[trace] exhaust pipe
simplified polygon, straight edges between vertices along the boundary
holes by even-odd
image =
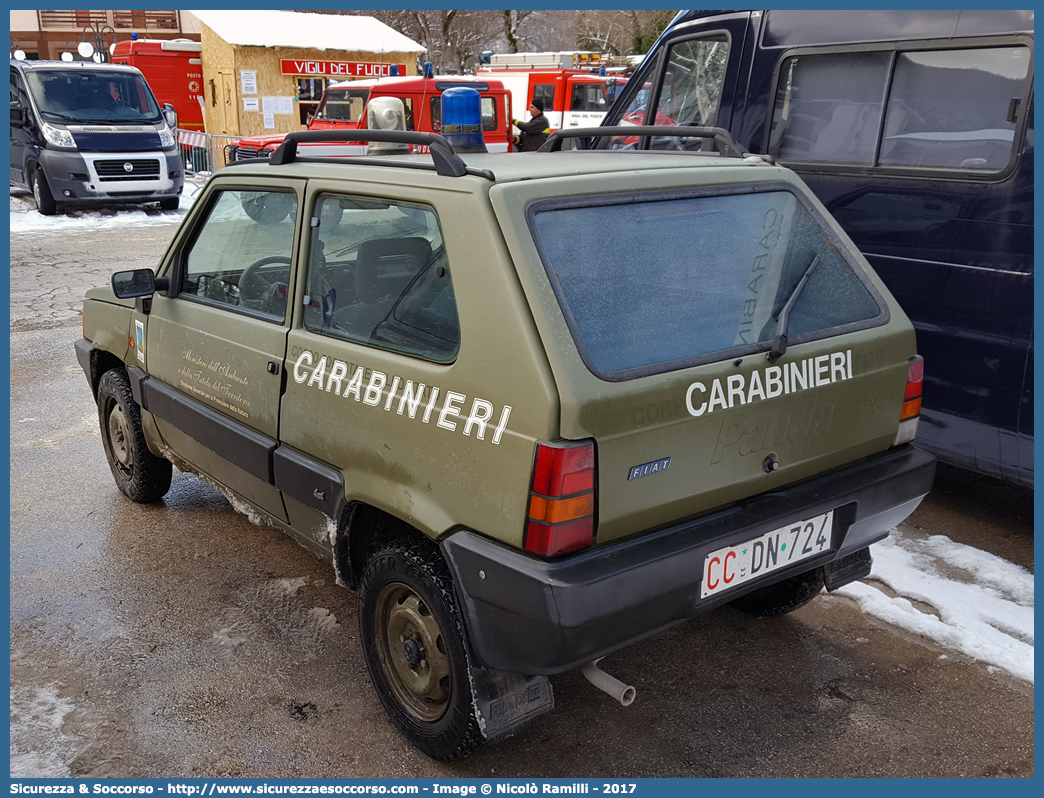
[[[620,702],[622,706],[628,706],[634,701],[636,694],[635,688],[622,682],[598,668],[597,664],[602,658],[582,665],[581,671],[585,678],[593,685]]]

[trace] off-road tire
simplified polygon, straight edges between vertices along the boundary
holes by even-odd
[[[32,188],[33,194],[39,213],[46,216],[56,215],[57,209],[57,204],[51,192],[42,168],[37,167],[32,174]]]
[[[484,742],[475,714],[467,644],[449,573],[436,548],[425,540],[403,538],[392,541],[369,559],[361,579],[359,594],[360,633],[368,671],[383,706],[396,726],[418,749],[438,760],[460,758]]]
[[[160,210],[178,210],[180,203],[180,197],[173,197],[160,200],[159,204]]]
[[[748,614],[759,617],[780,617],[793,611],[810,602],[822,590],[824,583],[822,568],[817,568],[754,591],[732,601],[732,606]]]
[[[140,409],[134,400],[126,373],[119,369],[111,369],[104,374],[99,382],[97,401],[103,448],[115,481],[120,491],[135,502],[148,503],[157,500],[166,494],[170,487],[172,475],[172,464],[166,459],[156,456],[149,450],[143,434]]]

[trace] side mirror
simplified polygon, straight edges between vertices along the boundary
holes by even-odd
[[[161,110],[163,117],[165,121],[172,131],[176,130],[178,125],[178,117],[175,109],[173,105],[169,103],[163,103]]]
[[[153,270],[145,268],[118,272],[112,275],[112,285],[115,295],[119,298],[124,299],[150,296],[158,290],[166,290],[169,282],[167,278],[155,278]]]
[[[26,108],[15,101],[10,102],[10,122],[12,126],[21,127],[28,127],[28,112]]]

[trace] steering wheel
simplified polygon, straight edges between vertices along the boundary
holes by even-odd
[[[125,107],[129,108],[132,107],[128,102],[121,100],[115,100],[107,106],[107,110],[111,110],[118,107]]]
[[[292,261],[290,257],[281,255],[261,257],[247,266],[239,277],[240,304],[253,309],[277,315],[285,308],[289,276],[289,267]],[[260,272],[263,267],[277,263],[286,265],[285,281],[279,279],[283,274],[283,269],[279,270],[275,280],[269,280]]]

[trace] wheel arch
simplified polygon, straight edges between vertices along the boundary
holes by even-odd
[[[362,574],[371,555],[380,550],[390,541],[402,538],[424,541],[441,557],[441,551],[433,539],[415,526],[373,505],[358,500],[347,504],[342,513],[333,547],[334,568],[342,582],[353,590],[358,590]]]
[[[90,356],[90,380],[92,395],[97,399],[99,383],[104,374],[113,369],[126,369],[125,363],[118,357],[112,353],[102,349],[92,348]]]

